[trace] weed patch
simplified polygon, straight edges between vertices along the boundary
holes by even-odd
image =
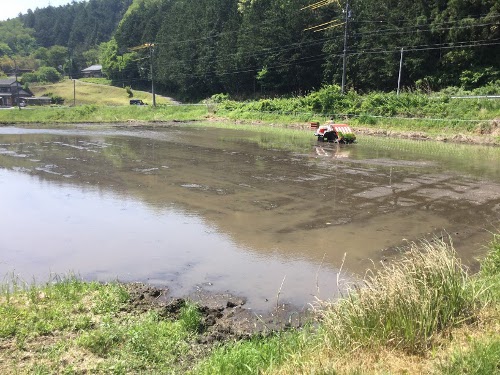
[[[418,244],[412,244],[410,250],[399,260],[392,264],[385,265],[375,273],[367,277],[362,286],[356,287],[345,298],[333,303],[329,302],[324,305],[323,318],[323,333],[329,344],[339,348],[361,345],[370,347],[381,345],[386,345],[412,352],[422,352],[430,348],[436,335],[448,329],[473,319],[478,303],[478,292],[471,287],[467,272],[456,257],[450,244],[440,240]]]
[[[500,339],[497,335],[496,337],[491,337],[479,341],[475,340],[467,350],[456,350],[451,359],[448,363],[439,366],[439,373],[453,375],[458,374],[481,375],[491,375],[500,373]]]

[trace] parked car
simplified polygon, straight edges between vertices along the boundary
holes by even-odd
[[[130,101],[130,105],[148,105],[141,100],[141,99],[131,99]]]

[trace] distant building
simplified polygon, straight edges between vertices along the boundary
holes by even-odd
[[[85,69],[81,70],[81,72],[84,78],[99,78],[103,77],[102,69],[102,65],[93,65]]]
[[[0,79],[0,106],[7,107],[17,106],[18,104],[25,105],[27,101],[27,98],[33,97],[33,94],[28,90],[23,90],[21,83],[14,78],[13,77],[5,79]]]

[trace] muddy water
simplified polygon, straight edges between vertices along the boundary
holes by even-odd
[[[134,128],[97,126],[79,127],[71,130],[0,128],[0,274],[10,279],[14,273],[25,280],[45,280],[51,274],[76,273],[87,279],[133,281],[143,281],[171,287],[173,294],[190,294],[199,290],[216,292],[227,291],[248,297],[248,307],[264,309],[275,305],[278,291],[280,300],[304,306],[318,296],[322,298],[335,296],[345,283],[364,273],[366,267],[397,255],[397,249],[414,240],[437,235],[451,235],[461,257],[473,267],[475,258],[484,252],[482,246],[492,231],[500,227],[500,150],[496,148],[363,137],[354,145],[317,144],[315,140],[239,131],[185,126]]]

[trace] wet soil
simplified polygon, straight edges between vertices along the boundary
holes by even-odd
[[[157,311],[161,317],[176,320],[187,301],[195,302],[202,317],[199,329],[200,336],[197,341],[201,344],[211,344],[217,342],[225,342],[244,339],[257,335],[265,336],[274,332],[300,327],[314,315],[311,309],[299,309],[291,305],[279,302],[279,297],[275,302],[274,307],[265,312],[256,312],[246,306],[246,298],[233,295],[229,293],[216,293],[200,290],[184,298],[173,297],[168,288],[159,288],[143,283],[127,283],[125,285],[130,295],[129,305],[125,309],[129,312],[136,312]]]

